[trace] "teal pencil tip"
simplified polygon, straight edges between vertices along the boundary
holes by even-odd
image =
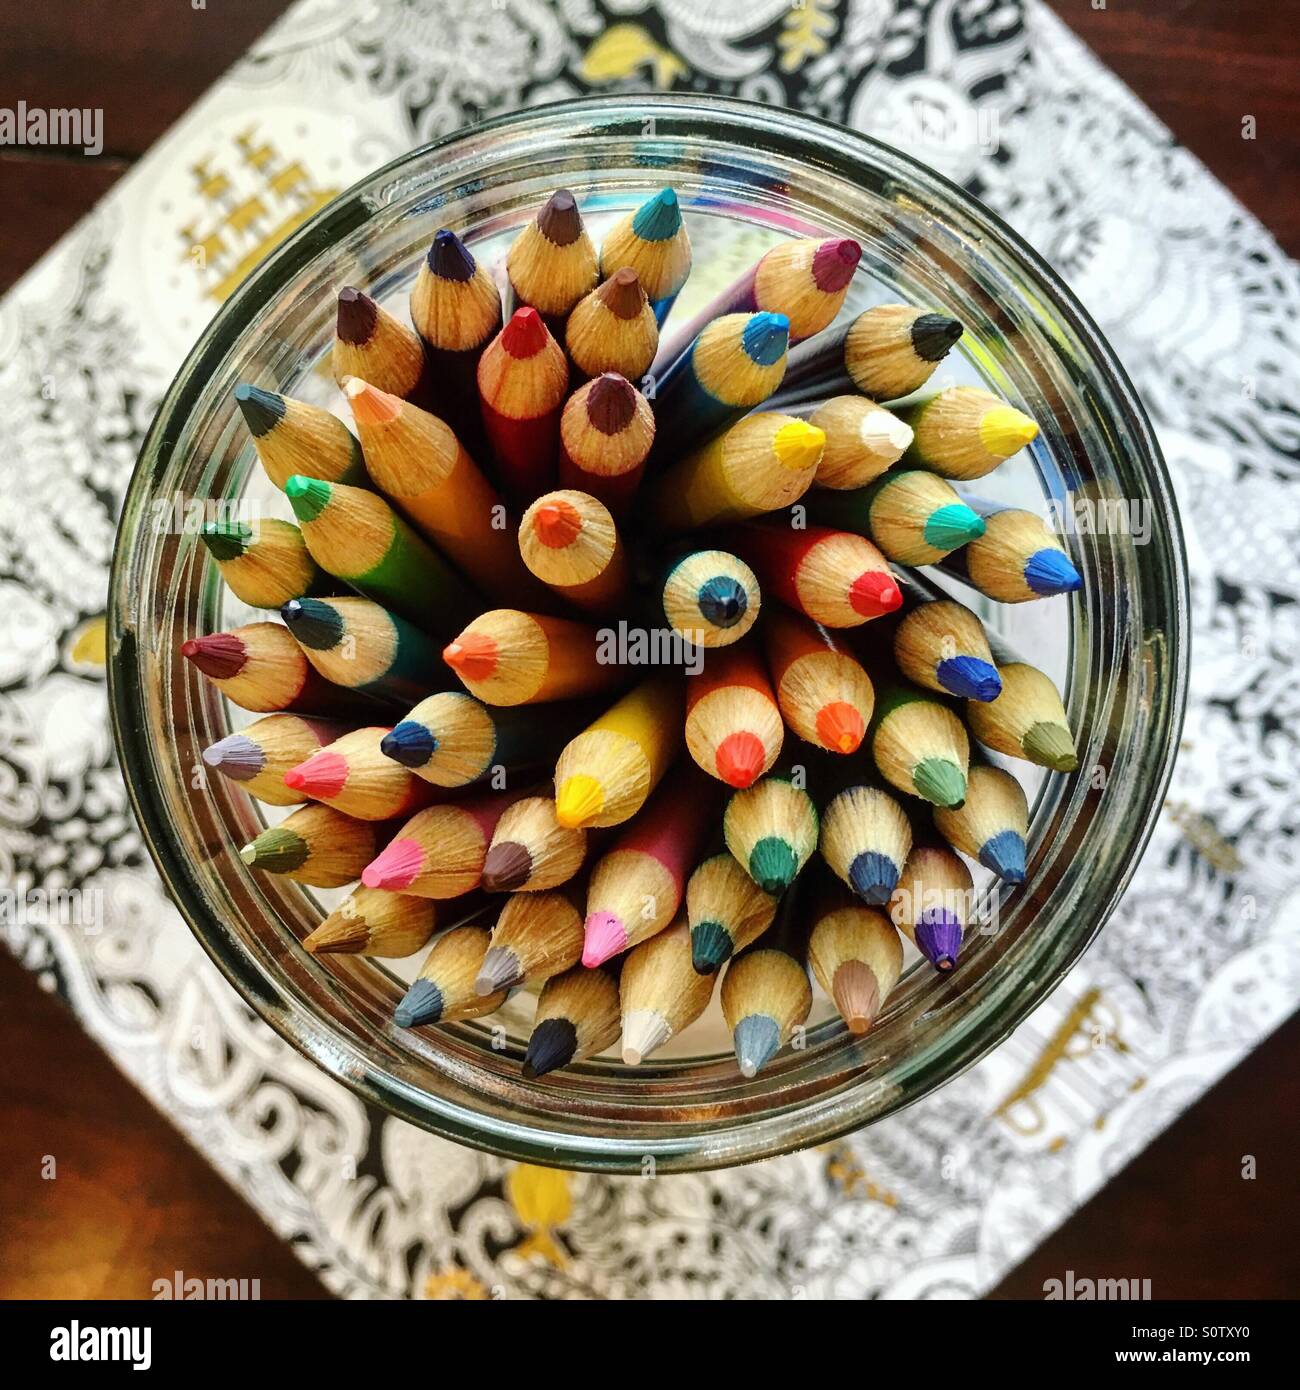
[[[758,840],[751,851],[749,858],[749,870],[751,878],[768,893],[779,895],[792,883],[798,872],[800,865],[792,847],[782,838],[771,836]]]
[[[785,314],[763,311],[751,315],[741,335],[743,348],[752,361],[761,366],[771,366],[778,362],[787,351],[789,338],[789,320]]]
[[[285,485],[285,491],[295,515],[300,521],[309,522],[316,520],[328,504],[331,496],[331,485],[326,481],[295,474],[288,479]]]
[[[960,502],[940,507],[927,519],[924,529],[924,538],[927,544],[945,552],[954,550],[983,535],[986,528],[985,521],[975,511]]]
[[[675,235],[681,226],[682,220],[677,195],[671,187],[664,187],[639,207],[633,217],[632,231],[644,241],[664,241]]]
[[[208,551],[219,561],[231,560],[243,555],[248,549],[254,538],[253,528],[242,522],[209,522],[204,525],[201,532],[201,538]]]
[[[255,437],[260,437],[270,432],[286,413],[284,397],[248,383],[240,383],[234,389],[233,395],[249,430]]]

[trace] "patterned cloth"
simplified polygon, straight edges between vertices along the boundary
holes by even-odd
[[[970,1296],[988,1288],[1291,1011],[1300,992],[1300,874],[1296,867],[1298,546],[1297,272],[1265,232],[1040,5],[1009,0],[709,0],[516,0],[377,3],[361,16],[347,0],[303,0],[9,296],[0,310],[0,418],[6,450],[0,499],[0,837],[9,944],[171,1119],[338,1293],[388,1296]],[[732,1172],[639,1180],[565,1174],[505,1164],[378,1114],[279,1040],[231,993],[162,894],[131,818],[107,734],[102,606],[116,510],[146,426],[177,364],[221,299],[262,253],[341,187],[414,144],[510,108],[584,93],[654,87],[732,94],[801,107],[905,145],[986,199],[1062,270],[1110,337],[1148,403],[1176,480],[1190,547],[1196,648],[1189,716],[1171,794],[1142,867],[1112,924],[1058,992],[995,1055],[927,1101],[834,1146]],[[39,892],[79,887],[98,912],[42,911]],[[212,214],[259,198],[241,240]],[[202,277],[186,263],[195,244],[206,247]]]

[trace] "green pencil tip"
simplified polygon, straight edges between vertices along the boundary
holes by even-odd
[[[275,873],[286,873],[301,867],[308,857],[308,845],[296,832],[280,827],[272,827],[265,830],[240,850],[239,855],[244,863],[265,871]]]
[[[231,560],[242,556],[250,546],[254,538],[253,528],[242,522],[209,522],[204,525],[201,532],[201,538],[208,551],[219,561]]]
[[[951,551],[983,535],[985,531],[985,520],[965,504],[955,503],[938,508],[927,520],[924,529],[924,538],[927,544],[944,551]]]
[[[917,794],[932,804],[947,808],[959,807],[966,798],[966,778],[959,766],[947,759],[939,758],[930,758],[922,760],[914,769],[913,780]]]
[[[309,523],[317,519],[329,503],[332,489],[328,482],[295,474],[288,479],[285,485],[285,491],[295,515],[300,522]]]
[[[1062,773],[1074,772],[1078,766],[1078,758],[1069,730],[1060,724],[1041,722],[1032,726],[1022,740],[1022,746],[1027,757],[1036,763]]]
[[[692,965],[699,975],[712,975],[732,955],[733,941],[718,921],[702,921],[694,925],[691,930]]]
[[[792,847],[782,837],[770,836],[758,841],[751,851],[749,858],[749,872],[752,879],[768,893],[779,895],[792,883],[798,872],[800,865]]]

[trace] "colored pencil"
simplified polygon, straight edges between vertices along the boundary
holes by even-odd
[[[1015,884],[1023,882],[1026,876],[1028,813],[1026,796],[1018,780],[1007,771],[991,765],[973,762],[969,769],[966,800],[960,808],[935,808],[933,817],[936,828],[955,849],[976,860],[1002,880]]]
[[[870,1029],[902,972],[903,954],[899,934],[884,912],[853,900],[843,890],[829,899],[815,919],[809,939],[808,962],[822,990],[830,996],[850,1032],[858,1037]]]
[[[554,889],[571,880],[581,867],[586,853],[586,833],[583,829],[563,827],[556,818],[554,799],[544,796],[532,796],[518,799],[502,813],[495,827],[483,866],[482,883],[487,892],[532,893]]]
[[[662,325],[689,275],[691,264],[691,246],[674,189],[664,188],[614,224],[603,240],[600,257],[600,273],[607,278],[626,266],[635,270],[650,302],[658,323]]]
[[[799,737],[828,752],[844,755],[855,753],[863,741],[874,705],[874,693],[870,678],[858,660],[830,631],[791,611],[774,607],[767,615],[764,628],[766,655],[778,705],[786,724]]]
[[[291,813],[282,823],[265,829],[237,852],[244,865],[313,887],[338,888],[354,881],[382,843],[387,829],[352,817],[325,805],[308,804]]]
[[[670,628],[685,637],[694,645],[708,649],[727,647],[739,641],[752,627],[761,610],[761,590],[753,570],[737,556],[717,548],[691,552],[671,562],[660,591],[663,615]]]
[[[460,577],[376,492],[296,475],[289,479],[284,487],[314,559],[326,571],[369,598],[419,626],[432,626],[440,631],[456,630],[479,605]]]
[[[593,709],[589,701],[556,705],[547,711],[546,726],[539,730],[535,713],[526,707],[512,709],[491,707],[460,690],[433,694],[415,706],[382,742],[381,751],[432,784],[450,788],[465,786],[492,776],[499,784],[508,775],[553,765],[556,754],[566,741],[591,720]]]
[[[781,751],[785,728],[757,644],[741,644],[708,652],[700,673],[688,676],[686,688],[685,744],[700,769],[734,788],[747,788],[772,767]]]
[[[954,600],[944,598],[914,604],[898,619],[892,634],[892,651],[899,670],[907,679],[928,690],[980,701],[994,700],[1002,688],[982,622],[972,611]]]
[[[965,929],[970,917],[974,883],[966,864],[945,845],[914,844],[891,900],[890,913],[895,924],[939,972],[947,973],[955,967]]]
[[[349,954],[383,958],[404,958],[423,948],[432,937],[436,928],[436,909],[432,901],[362,886],[358,887],[304,939],[303,946],[310,954]]]
[[[787,774],[769,774],[752,787],[732,794],[722,820],[727,849],[760,887],[770,894],[781,894],[791,885],[817,846],[820,819],[808,791]]]
[[[352,377],[366,381],[379,390],[422,406],[431,403],[429,368],[421,339],[413,330],[385,310],[371,297],[352,287],[346,287],[338,295],[335,342],[332,351],[331,368],[335,382],[341,386]]]
[[[371,479],[428,540],[482,590],[498,600],[540,590],[530,580],[517,552],[516,528],[501,499],[450,428],[437,417],[356,377],[344,383]]]
[[[899,607],[903,596],[884,556],[874,544],[860,535],[813,526],[795,528],[779,520],[743,524],[726,534],[723,540],[754,568],[766,595],[776,598],[821,625],[838,629],[858,626]]]
[[[959,806],[965,797],[970,741],[962,721],[944,701],[890,671],[888,662],[859,650],[875,687],[876,703],[866,740],[878,772],[890,785],[907,794],[939,806]]]
[[[610,967],[590,971],[580,965],[548,980],[541,991],[522,1068],[524,1077],[531,1080],[604,1051],[617,1042],[621,1031],[621,1017],[617,970]]]
[[[813,1000],[806,962],[808,935],[797,883],[781,900],[776,924],[758,943],[741,952],[731,963],[722,981],[720,1000],[724,1018],[731,1034],[739,1068],[743,1077],[753,1078],[807,1020]]]
[[[575,391],[563,408],[560,430],[559,480],[562,487],[584,491],[602,501],[616,518],[625,515],[639,484],[655,437],[655,420],[649,402],[624,378],[615,373],[604,373]]]
[[[649,369],[658,345],[658,323],[634,269],[625,267],[617,271],[580,301],[569,316],[565,332],[565,345],[574,366],[582,376],[592,378],[606,372],[615,372],[632,381],[638,381]]]
[[[255,713],[287,712],[345,717],[373,712],[375,703],[359,693],[344,691],[318,675],[288,630],[279,623],[257,622],[228,631],[189,639],[182,644],[179,652],[234,704]]]
[[[997,667],[1003,688],[997,698],[986,703],[967,701],[965,713],[972,734],[984,745],[999,752],[1059,772],[1074,772],[1078,766],[1078,756],[1060,695],[1050,678],[1033,666],[1019,662],[1011,662]]]
[[[380,743],[388,728],[366,727],[347,733],[286,772],[285,785],[360,820],[377,821],[411,815],[430,800],[430,787],[380,752]]]
[[[630,951],[619,976],[622,1019],[621,1053],[624,1064],[637,1066],[703,1013],[712,995],[713,977],[700,975],[693,969],[688,925],[683,918]]]
[[[525,984],[538,985],[578,965],[583,949],[583,918],[572,894],[563,890],[513,895],[508,898],[492,931],[491,940],[474,985],[481,996]]]
[[[847,237],[823,239],[795,239],[776,245],[665,342],[655,366],[656,375],[665,371],[709,323],[723,316],[768,311],[788,318],[790,346],[821,332],[834,320],[844,301],[861,256],[861,245]]]
[[[638,812],[658,784],[682,744],[683,695],[680,681],[671,675],[653,676],[635,687],[567,744],[555,765],[556,817],[565,827],[609,827],[623,823]]]
[[[910,819],[897,800],[871,781],[858,781],[835,794],[822,809],[819,848],[825,862],[838,879],[869,905],[885,906],[896,887],[912,845],[913,831]]]
[[[625,678],[619,666],[601,661],[597,630],[587,624],[509,609],[496,609],[480,614],[443,650],[443,657],[471,694],[489,704],[507,706],[562,700],[607,689]]]
[[[893,468],[862,488],[838,491],[814,491],[807,499],[807,514],[815,524],[867,534],[888,560],[911,566],[932,565],[952,551],[984,535],[985,521],[965,503],[942,477],[919,469]]]
[[[826,439],[814,486],[825,489],[855,489],[871,482],[900,459],[912,441],[912,428],[888,410],[864,396],[839,395],[795,411],[825,433]]]
[[[653,524],[665,531],[681,531],[722,522],[741,520],[789,506],[800,499],[811,485],[821,459],[826,435],[809,422],[775,412],[757,412],[737,422],[716,438],[687,455],[656,477],[651,502]]]
[[[897,408],[897,412],[913,429],[914,437],[908,456],[913,462],[951,479],[968,480],[983,477],[1038,436],[1038,426],[1030,417],[983,389],[969,386],[956,386],[945,389],[915,405]]]
[[[506,256],[507,273],[518,302],[531,307],[551,319],[562,320],[596,285],[598,277],[598,255],[585,229],[574,195],[567,188],[555,191],[536,216],[515,237]]]
[[[518,546],[527,569],[565,601],[588,612],[608,613],[626,600],[628,584],[628,563],[615,521],[606,507],[595,497],[577,490],[558,490],[541,495],[527,508],[520,522]]]
[[[335,685],[407,706],[430,690],[451,685],[452,677],[441,659],[437,645],[416,628],[369,599],[348,597],[331,599],[307,597],[287,601],[280,610],[283,621],[317,672]]]
[[[235,387],[233,394],[264,470],[275,486],[283,491],[289,478],[297,474],[352,485],[364,485],[367,478],[360,445],[341,420],[326,410],[243,382]]]
[[[294,714],[272,714],[259,719],[239,732],[230,734],[204,749],[201,756],[204,764],[241,786],[251,796],[267,804],[282,806],[301,804],[306,798],[283,785],[284,773],[345,733],[345,726],[331,721],[310,720]]]
[[[657,381],[654,405],[658,427],[656,455],[668,459],[718,433],[770,397],[779,386],[785,369],[789,324],[784,314],[762,313],[728,315],[712,321]]]
[[[416,979],[408,989],[394,1012],[394,1022],[398,1027],[407,1028],[481,1017],[493,1012],[505,1002],[506,990],[482,997],[476,993],[475,984],[490,942],[489,930],[475,924],[455,928],[436,939]]]
[[[920,389],[962,334],[962,324],[945,315],[893,303],[868,309],[842,328],[834,329],[804,343],[793,352],[782,391],[782,398],[809,400],[855,390],[877,401],[893,401]]]
[[[1080,590],[1082,578],[1060,543],[1040,517],[1028,511],[1002,506],[962,491],[963,500],[985,520],[985,534],[957,554],[946,557],[941,567],[988,597],[1007,603],[1024,602]]]
[[[329,592],[332,582],[316,564],[307,550],[300,529],[290,522],[264,517],[253,525],[240,522],[212,522],[205,525],[200,534],[204,545],[217,564],[224,581],[237,598],[253,608],[278,609],[286,600],[308,594]]]
[[[482,422],[477,403],[476,369],[483,350],[502,327],[502,308],[497,284],[452,231],[444,228],[436,233],[419,270],[410,298],[411,318],[425,345],[430,365],[431,406],[474,454],[483,436]]]
[[[717,807],[717,799],[692,769],[681,766],[659,786],[647,805],[594,864],[586,897],[585,934],[582,963],[590,968],[599,965],[665,929],[675,917],[682,902],[687,878]]]
[[[493,791],[417,811],[360,873],[366,888],[385,888],[391,893],[408,893],[417,898],[455,898],[478,887],[492,834],[503,810],[519,797],[516,791]]]
[[[535,308],[520,307],[484,351],[477,367],[477,381],[484,428],[496,461],[499,482],[513,501],[525,504],[555,481],[561,412],[569,382],[568,364],[563,352]]]
[[[687,883],[685,896],[688,925],[690,929],[693,967],[701,974],[713,974],[728,960],[766,932],[773,922],[777,908],[777,899],[757,885],[729,852],[705,858],[694,870]]]

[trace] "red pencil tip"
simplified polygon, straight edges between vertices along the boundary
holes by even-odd
[[[524,359],[531,357],[543,350],[550,335],[538,311],[529,305],[518,309],[502,330],[500,341],[502,346],[513,358]]]
[[[239,637],[229,633],[218,633],[188,640],[181,645],[181,654],[205,675],[214,680],[228,679],[236,675],[243,669],[247,656],[245,645]]]
[[[851,238],[839,238],[822,241],[813,256],[812,275],[819,289],[826,293],[835,293],[844,289],[850,282],[862,255],[860,244]]]
[[[450,667],[466,678],[482,680],[491,676],[496,669],[498,656],[495,640],[484,634],[467,631],[443,649],[443,658]]]
[[[582,520],[575,507],[565,498],[555,498],[536,505],[533,515],[534,528],[539,541],[548,548],[562,549],[572,544],[582,530]]]
[[[902,599],[901,593],[892,575],[887,571],[865,571],[854,580],[849,591],[849,602],[854,611],[867,618],[877,617],[894,610],[900,606]]]
[[[284,774],[285,785],[315,799],[326,799],[336,796],[347,781],[348,767],[346,759],[340,754],[326,750],[313,756]]]
[[[719,743],[715,755],[715,765],[719,776],[726,784],[739,789],[749,788],[764,771],[766,760],[766,750],[761,740],[750,731],[738,731],[728,735]]]

